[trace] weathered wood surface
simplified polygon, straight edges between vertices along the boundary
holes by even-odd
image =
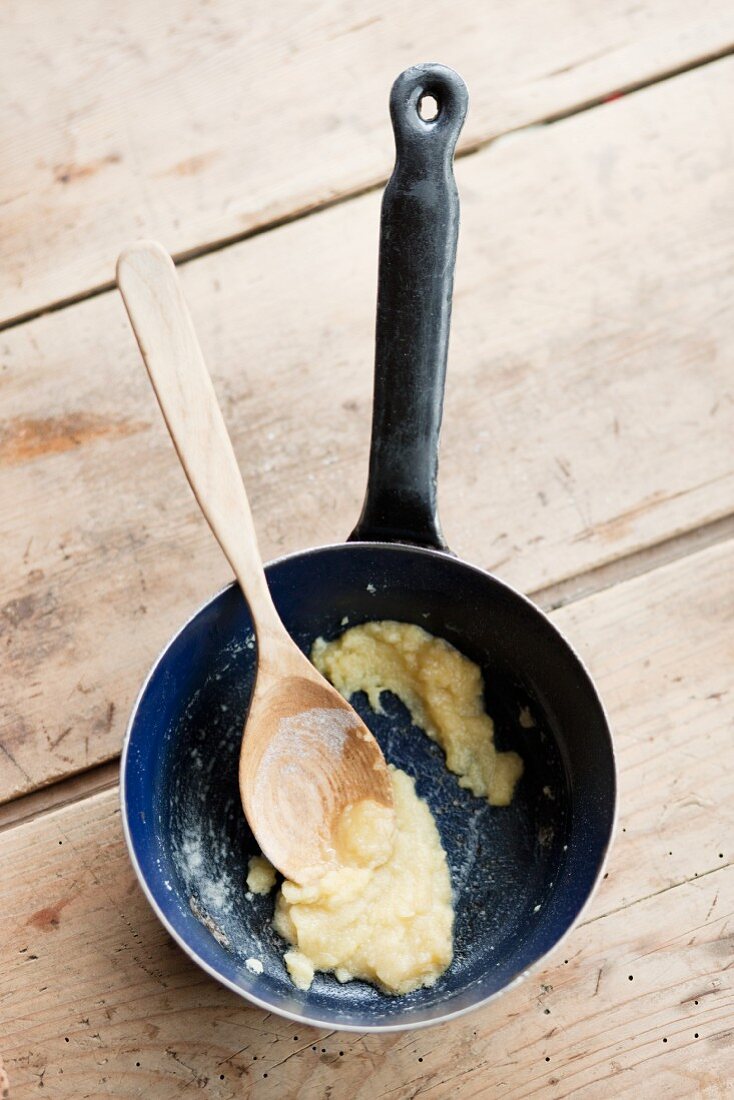
[[[110,282],[115,255],[131,236],[156,235],[171,251],[186,254],[373,184],[387,173],[393,149],[385,123],[387,89],[398,71],[417,61],[440,59],[460,69],[472,90],[472,111],[464,137],[465,148],[498,133],[560,112],[734,47],[734,9],[728,0],[670,0],[632,5],[623,0],[581,6],[573,0],[477,3],[440,0],[348,0],[318,5],[220,0],[215,4],[185,0],[130,0],[114,9],[87,1],[16,0],[3,10],[3,93],[0,111],[4,155],[0,194],[0,321],[21,316]]]
[[[506,139],[458,164],[463,211],[440,489],[444,526],[454,549],[526,590],[537,590],[725,516],[734,503],[734,450],[731,445],[734,339],[732,86],[734,61],[724,60],[556,124]],[[0,795],[4,800],[116,755],[132,698],[159,648],[195,607],[229,577],[227,567],[189,494],[153,399],[118,295],[109,293],[9,330],[1,336],[3,401],[0,429],[0,491],[4,512],[0,578],[0,630],[5,658],[0,671]],[[345,537],[360,509],[367,459],[379,195],[375,193],[187,264],[181,274],[242,464],[265,557]]]
[[[303,1028],[250,1008],[206,977],[174,946],[149,909],[133,876],[122,840],[116,792],[105,792],[1,835],[3,875],[0,887],[4,935],[0,958],[0,1049],[18,1096],[43,1094],[61,1098],[154,1096],[160,1100],[198,1089],[213,1097],[357,1098],[361,1100],[462,1097],[728,1097],[734,1077],[733,902],[734,777],[726,765],[734,716],[731,670],[734,653],[734,543],[726,543],[599,594],[553,614],[590,663],[611,712],[620,766],[620,820],[606,878],[581,927],[557,950],[550,964],[494,1005],[435,1030],[386,1036],[356,1036]]]

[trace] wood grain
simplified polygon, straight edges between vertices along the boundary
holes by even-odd
[[[560,123],[506,139],[457,165],[463,205],[440,483],[444,528],[453,549],[525,590],[544,588],[730,514],[734,495],[731,413],[734,399],[734,331],[730,315],[734,292],[734,148],[730,130],[734,62],[726,60]],[[0,342],[3,394],[0,436],[3,538],[0,544],[0,633],[6,659],[0,667],[0,796],[5,799],[109,759],[118,751],[128,709],[155,654],[195,607],[228,578],[227,569],[189,494],[154,403],[117,295],[111,293],[7,331]],[[186,265],[181,274],[248,488],[265,557],[344,538],[359,515],[367,463],[379,195],[370,195]]]
[[[0,191],[0,320],[13,319],[112,282],[114,258],[131,237],[154,236],[175,253],[192,253],[371,185],[387,174],[393,150],[386,115],[388,88],[399,71],[418,61],[439,59],[461,70],[472,92],[472,110],[464,138],[465,147],[734,47],[734,10],[726,0],[646,2],[633,6],[622,0],[581,7],[572,0],[502,2],[489,5],[443,0],[341,0],[304,7],[293,0],[284,3],[187,0],[129,0],[111,13],[99,0],[16,0],[3,6],[2,20],[4,90],[0,111],[5,156]]]
[[[20,798],[0,804],[0,832],[8,830],[20,823],[34,820],[50,810],[75,802],[99,792],[113,788],[117,785],[119,774],[119,762],[115,759],[47,786],[39,788]]]
[[[589,661],[610,710],[620,765],[620,822],[606,877],[586,918],[546,966],[494,1006],[427,1032],[379,1036],[315,1032],[248,1007],[204,975],[178,950],[151,913],[133,876],[122,841],[116,793],[108,791],[15,828],[0,837],[4,872],[0,889],[5,935],[0,954],[0,1031],[10,1082],[22,1097],[44,1085],[54,1097],[177,1097],[183,1089],[206,1089],[207,1095],[346,1100],[471,1097],[727,1097],[734,1075],[732,967],[734,779],[723,763],[730,751],[734,704],[730,673],[734,651],[734,543],[726,543],[592,597],[553,615]]]

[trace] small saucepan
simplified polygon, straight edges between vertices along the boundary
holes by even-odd
[[[293,554],[270,563],[266,570],[275,605],[292,636],[307,654],[316,637],[337,637],[346,626],[383,618],[415,623],[451,643],[482,667],[498,748],[519,751],[525,768],[511,806],[495,807],[463,790],[445,767],[441,749],[413,726],[403,704],[388,696],[384,714],[374,715],[361,695],[352,700],[392,761],[417,779],[417,789],[435,815],[450,867],[455,898],[455,955],[450,967],[434,986],[393,998],[360,981],[341,985],[332,975],[318,974],[307,994],[294,988],[282,963],[284,945],[271,928],[273,898],[247,894],[247,858],[257,851],[243,814],[238,789],[238,752],[254,674],[255,642],[250,618],[239,589],[232,584],[208,601],[171,640],[150,672],[132,712],[123,748],[121,792],[124,828],[134,867],[155,912],[182,948],[214,978],[266,1010],[318,1027],[366,1031],[411,1028],[442,1021],[477,1007],[510,987],[546,956],[578,919],[599,878],[613,829],[616,780],[611,736],[603,707],[585,667],[549,619],[528,600],[486,572],[458,560],[447,550],[436,515],[437,446],[441,417],[459,211],[451,160],[467,107],[467,90],[457,74],[440,65],[422,65],[402,73],[393,86],[390,104],[398,157],[382,206],[374,407],[369,480],[363,514],[348,542]],[[435,99],[438,114],[428,121],[420,113],[424,96]]]

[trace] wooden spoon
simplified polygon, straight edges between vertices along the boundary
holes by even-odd
[[[376,740],[351,707],[313,667],[288,634],[272,602],[258,548],[250,509],[238,465],[171,258],[159,244],[144,241],[125,249],[117,263],[117,281],[151,381],[179,457],[197,501],[232,568],[250,610],[255,629],[258,661],[255,685],[243,735],[239,769],[240,792],[247,820],[264,854],[286,876],[302,884],[316,879],[337,862],[334,836],[340,818],[347,807],[367,800],[392,809],[392,788],[386,763]]]

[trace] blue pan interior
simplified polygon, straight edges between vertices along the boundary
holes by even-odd
[[[336,637],[348,625],[385,618],[414,622],[443,637],[480,664],[485,676],[487,709],[495,721],[497,745],[519,751],[526,767],[511,807],[495,808],[462,789],[445,767],[441,750],[413,725],[397,698],[384,696],[385,715],[374,715],[363,696],[352,700],[382,745],[387,759],[416,778],[418,792],[432,807],[449,860],[456,907],[454,962],[434,987],[395,999],[360,981],[342,985],[329,975],[318,974],[308,994],[293,988],[281,959],[285,946],[271,928],[273,897],[246,897],[247,859],[258,851],[242,812],[237,783],[238,753],[254,675],[255,649],[250,617],[238,588],[231,586],[210,601],[174,638],[151,673],[132,719],[123,766],[124,809],[135,859],[161,919],[202,965],[267,1008],[337,1028],[401,1027],[425,1023],[471,1007],[505,987],[556,944],[591,894],[612,830],[615,794],[612,750],[602,708],[585,671],[553,626],[528,602],[491,577],[444,554],[398,546],[351,544],[296,554],[267,568],[274,601],[289,631],[306,653],[317,636]],[[254,975],[245,963],[255,958],[264,970]],[[520,724],[524,709],[535,725]]]

